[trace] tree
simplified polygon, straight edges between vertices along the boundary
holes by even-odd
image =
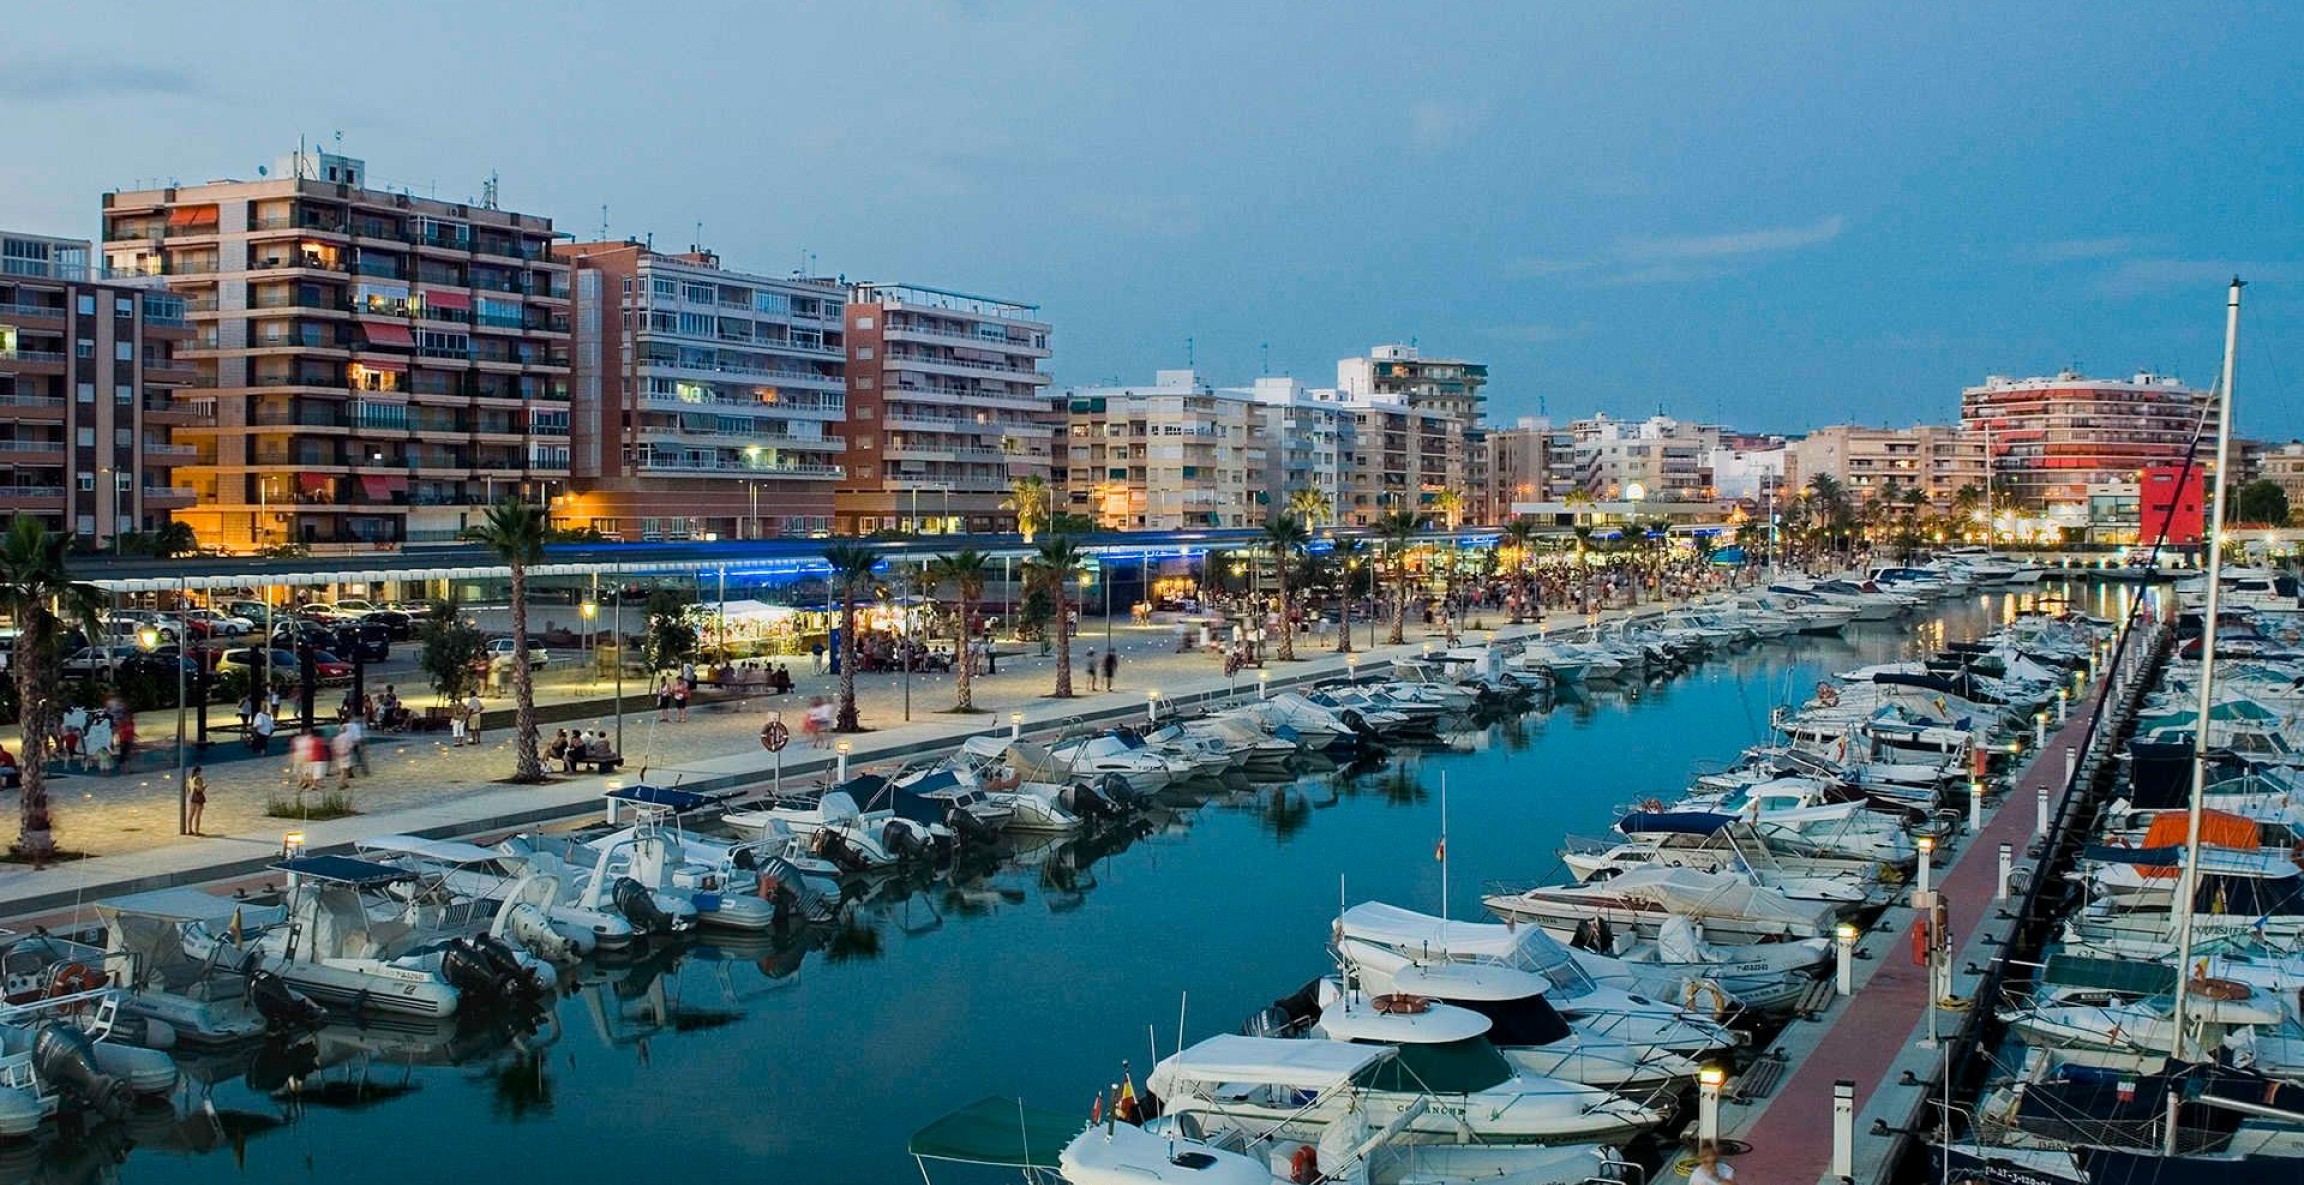
[[[858,647],[855,628],[855,610],[858,601],[869,588],[880,556],[876,549],[855,541],[840,541],[827,547],[821,556],[831,569],[829,581],[840,602],[840,633],[838,658],[840,679],[839,704],[835,727],[840,732],[860,732],[855,694],[856,662]]]
[[[1462,493],[1453,489],[1441,489],[1430,498],[1433,512],[1437,514],[1448,529],[1453,530],[1460,526],[1463,513],[1466,506],[1466,500]]]
[[[1530,576],[1539,529],[1534,519],[1520,515],[1505,525],[1503,539],[1512,552],[1512,578],[1515,595],[1511,624],[1522,624],[1531,597]]]
[[[1068,588],[1073,575],[1082,567],[1086,557],[1075,541],[1065,535],[1053,535],[1039,544],[1033,557],[1025,562],[1027,578],[1048,595],[1054,604],[1056,671],[1055,698],[1069,698],[1073,696],[1070,644],[1071,619]]]
[[[170,520],[151,532],[130,532],[119,535],[114,541],[113,549],[116,555],[172,559],[197,552],[200,548],[197,536],[189,525],[180,521]]]
[[[1292,569],[1311,541],[1311,534],[1304,522],[1293,514],[1284,512],[1271,518],[1263,528],[1264,541],[1273,554],[1280,611],[1280,637],[1277,657],[1282,661],[1294,661],[1294,627],[1291,583]]]
[[[459,607],[453,602],[436,602],[416,625],[416,636],[420,644],[419,667],[442,698],[451,701],[461,697],[477,663],[484,661],[486,644],[484,635],[464,617]]]
[[[1334,509],[1331,499],[1321,491],[1308,486],[1291,491],[1287,501],[1287,512],[1300,520],[1308,527],[1316,527],[1324,522],[1333,522]]]
[[[2233,520],[2238,523],[2284,526],[2288,523],[2290,510],[2288,497],[2284,489],[2269,479],[2258,479],[2239,486],[2232,492]]]
[[[1376,533],[1385,543],[1385,555],[1393,570],[1394,586],[1394,611],[1388,640],[1389,644],[1398,645],[1403,643],[1408,585],[1406,555],[1416,536],[1424,529],[1425,521],[1421,514],[1406,510],[1393,510],[1381,516],[1376,524]]]
[[[107,597],[100,589],[72,578],[66,560],[71,537],[49,532],[37,517],[17,516],[0,542],[0,605],[19,629],[12,664],[23,742],[19,756],[21,791],[16,852],[39,867],[56,852],[44,772],[45,750],[57,718],[56,676],[67,618],[90,638],[100,637],[97,617],[106,607]]]
[[[989,557],[976,549],[964,549],[953,554],[937,556],[927,571],[932,587],[950,586],[956,594],[957,607],[956,641],[956,699],[954,711],[965,713],[975,711],[972,700],[973,657],[970,643],[975,604],[983,597],[991,568]]]
[[[1339,639],[1335,652],[1348,654],[1353,650],[1351,606],[1356,599],[1364,594],[1369,584],[1367,568],[1369,548],[1363,539],[1355,537],[1337,540],[1331,554],[1336,570],[1339,589],[1340,617]]]
[[[536,506],[516,497],[507,497],[490,508],[482,524],[469,533],[510,567],[511,671],[515,703],[516,767],[513,780],[530,783],[544,780],[537,735],[532,670],[528,657],[526,582],[528,567],[542,562],[548,525],[545,514]]]
[[[1038,534],[1047,524],[1050,516],[1051,494],[1047,479],[1037,476],[1024,476],[1015,479],[1008,497],[1003,500],[1002,507],[1014,513],[1019,533],[1026,544],[1032,544]]]
[[[694,654],[699,641],[698,630],[685,616],[687,602],[678,592],[660,588],[650,592],[645,610],[646,618],[643,641],[643,656],[651,671],[662,671],[676,666]]]

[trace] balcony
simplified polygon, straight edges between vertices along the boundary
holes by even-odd
[[[0,317],[8,317],[62,321],[68,317],[68,310],[62,305],[55,306],[17,303],[0,303]]]
[[[0,406],[26,408],[53,408],[60,409],[65,406],[66,401],[61,397],[35,394],[27,392],[0,393]]]
[[[189,460],[197,457],[197,449],[191,446],[147,440],[142,443],[142,452],[148,459],[168,459]]]
[[[15,440],[0,439],[0,455],[13,456],[61,456],[67,451],[63,441]]]
[[[837,465],[755,465],[740,461],[707,461],[684,458],[666,458],[643,453],[636,460],[635,469],[643,473],[656,472],[720,474],[747,479],[799,478],[804,479],[835,479],[844,476],[844,467]]]
[[[0,485],[0,504],[55,500],[64,499],[66,491],[62,485],[49,486],[37,485]]]
[[[66,361],[66,354],[59,352],[16,349],[14,350],[0,350],[0,362],[18,362],[32,364],[60,364]]]

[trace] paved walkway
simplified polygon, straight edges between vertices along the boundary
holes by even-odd
[[[1935,1077],[1931,1064],[1969,1018],[1968,1012],[1935,1012],[1937,1044],[1930,1043],[1932,1003],[1926,968],[1912,961],[1912,932],[1920,921],[1907,895],[1876,922],[1861,944],[1871,957],[1860,963],[1856,994],[1835,1003],[1820,1025],[1794,1020],[1775,1045],[1798,1062],[1771,1096],[1752,1107],[1722,1106],[1721,1134],[1752,1146],[1734,1162],[1739,1180],[1788,1185],[1830,1180],[1834,1084],[1842,1080],[1856,1084],[1853,1178],[1861,1183],[1882,1180],[1895,1150],[1897,1134],[1871,1134],[1875,1118],[1894,1128],[1907,1127],[1921,1102],[1921,1085],[1900,1084],[1906,1070],[1921,1084]],[[1976,978],[1959,969],[1969,960],[1984,961],[1973,946],[1979,930],[1997,909],[1998,847],[2006,842],[2020,855],[2034,835],[2039,792],[2060,794],[2065,774],[2063,752],[2084,735],[2094,695],[2074,709],[1999,804],[1988,808],[1984,829],[1967,837],[1948,855],[1939,849],[1934,887],[1946,899],[1952,936],[1964,946],[1952,956],[1954,998],[1971,995]]]
[[[176,835],[177,792],[172,755],[165,766],[107,776],[74,774],[51,781],[60,843],[94,856],[40,871],[0,864],[0,915],[38,914],[121,892],[249,874],[277,853],[286,830],[302,830],[314,850],[382,833],[470,834],[565,816],[597,803],[608,779],[583,773],[536,786],[506,785],[514,761],[509,729],[491,729],[480,748],[451,749],[444,734],[381,738],[372,748],[373,776],[352,782],[357,817],[305,824],[265,814],[268,803],[293,797],[286,761],[277,756],[208,767],[209,799],[202,838]],[[1122,653],[1118,692],[1089,693],[1077,662],[1074,700],[1052,699],[1054,657],[1001,658],[1000,674],[975,680],[976,715],[951,715],[952,677],[913,675],[910,724],[904,723],[902,678],[890,675],[861,676],[857,700],[866,732],[850,737],[852,767],[945,747],[970,734],[1007,731],[1011,713],[1023,712],[1026,730],[1054,730],[1102,719],[1142,717],[1149,688],[1183,700],[1255,695],[1254,669],[1227,680],[1213,652],[1175,653],[1175,627],[1160,622],[1148,627],[1116,624],[1112,634]],[[687,723],[658,723],[652,706],[633,696],[623,722],[628,765],[617,778],[703,789],[768,783],[777,759],[762,751],[756,736],[773,709],[795,722],[813,694],[834,695],[836,679],[804,676],[794,695],[734,700],[691,712]],[[1275,684],[1338,675],[1347,666],[1329,636],[1299,641],[1297,664],[1269,663]],[[835,762],[831,750],[808,750],[797,736],[781,758],[786,777],[814,776]],[[1360,652],[1369,666],[1419,654],[1438,639],[1412,630],[1407,645]],[[1077,645],[1104,647],[1102,622],[1096,621]],[[604,714],[569,724],[614,730],[614,717]],[[1500,637],[1514,632],[1498,613],[1485,619]]]

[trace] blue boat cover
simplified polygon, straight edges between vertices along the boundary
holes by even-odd
[[[712,795],[647,784],[639,784],[606,791],[604,798],[664,808],[677,813],[686,813],[714,804],[726,795]]]
[[[1738,817],[1734,815],[1709,812],[1635,812],[1624,817],[1616,827],[1623,834],[1651,833],[1709,835],[1736,821]]]
[[[2091,844],[2084,848],[2081,858],[2087,861],[2111,864],[2122,863],[2146,867],[2179,867],[2183,864],[2185,848],[2180,845],[2149,848],[2134,848],[2109,845]]]
[[[414,874],[407,870],[379,863],[338,855],[316,855],[276,861],[269,865],[269,869],[319,880],[361,886],[414,879]]]

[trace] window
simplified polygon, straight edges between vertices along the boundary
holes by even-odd
[[[787,312],[790,306],[789,299],[782,293],[763,291],[755,291],[753,298],[753,307],[756,312],[779,314]]]
[[[131,472],[122,471],[115,474],[116,484],[116,489],[124,492],[133,489],[134,476]]]
[[[867,315],[857,317],[855,323],[855,327],[862,330],[866,330],[874,328],[874,318]]]
[[[94,429],[90,427],[78,427],[76,431],[76,444],[81,447],[93,447],[95,442]]]
[[[710,314],[681,312],[678,317],[678,332],[685,336],[702,337],[709,338],[714,336],[716,318]]]
[[[134,403],[135,399],[134,388],[132,384],[116,384],[115,391],[116,403],[120,405],[129,405]]]
[[[135,314],[135,302],[133,298],[123,297],[115,297],[115,317],[130,318]]]
[[[79,473],[77,477],[77,488],[82,491],[93,491],[95,487],[95,475],[91,473]]]
[[[875,380],[868,376],[860,376],[856,381],[857,387],[862,390],[869,390],[874,388],[875,384]]]
[[[684,298],[688,303],[711,305],[716,304],[716,287],[710,284],[690,283],[685,286]]]
[[[81,403],[93,403],[95,399],[95,385],[91,383],[79,383],[76,390],[77,401]]]
[[[96,297],[92,294],[82,293],[77,298],[78,315],[91,317],[95,315],[96,309]]]
[[[855,349],[854,356],[859,360],[868,360],[872,359],[874,355],[874,351],[872,347],[860,346]]]
[[[135,442],[134,431],[129,428],[115,428],[115,446],[122,448],[132,448]]]
[[[95,355],[95,342],[91,339],[78,339],[76,345],[76,356],[81,359],[93,359]]]
[[[116,362],[134,362],[134,343],[126,341],[116,342],[115,349]]]

